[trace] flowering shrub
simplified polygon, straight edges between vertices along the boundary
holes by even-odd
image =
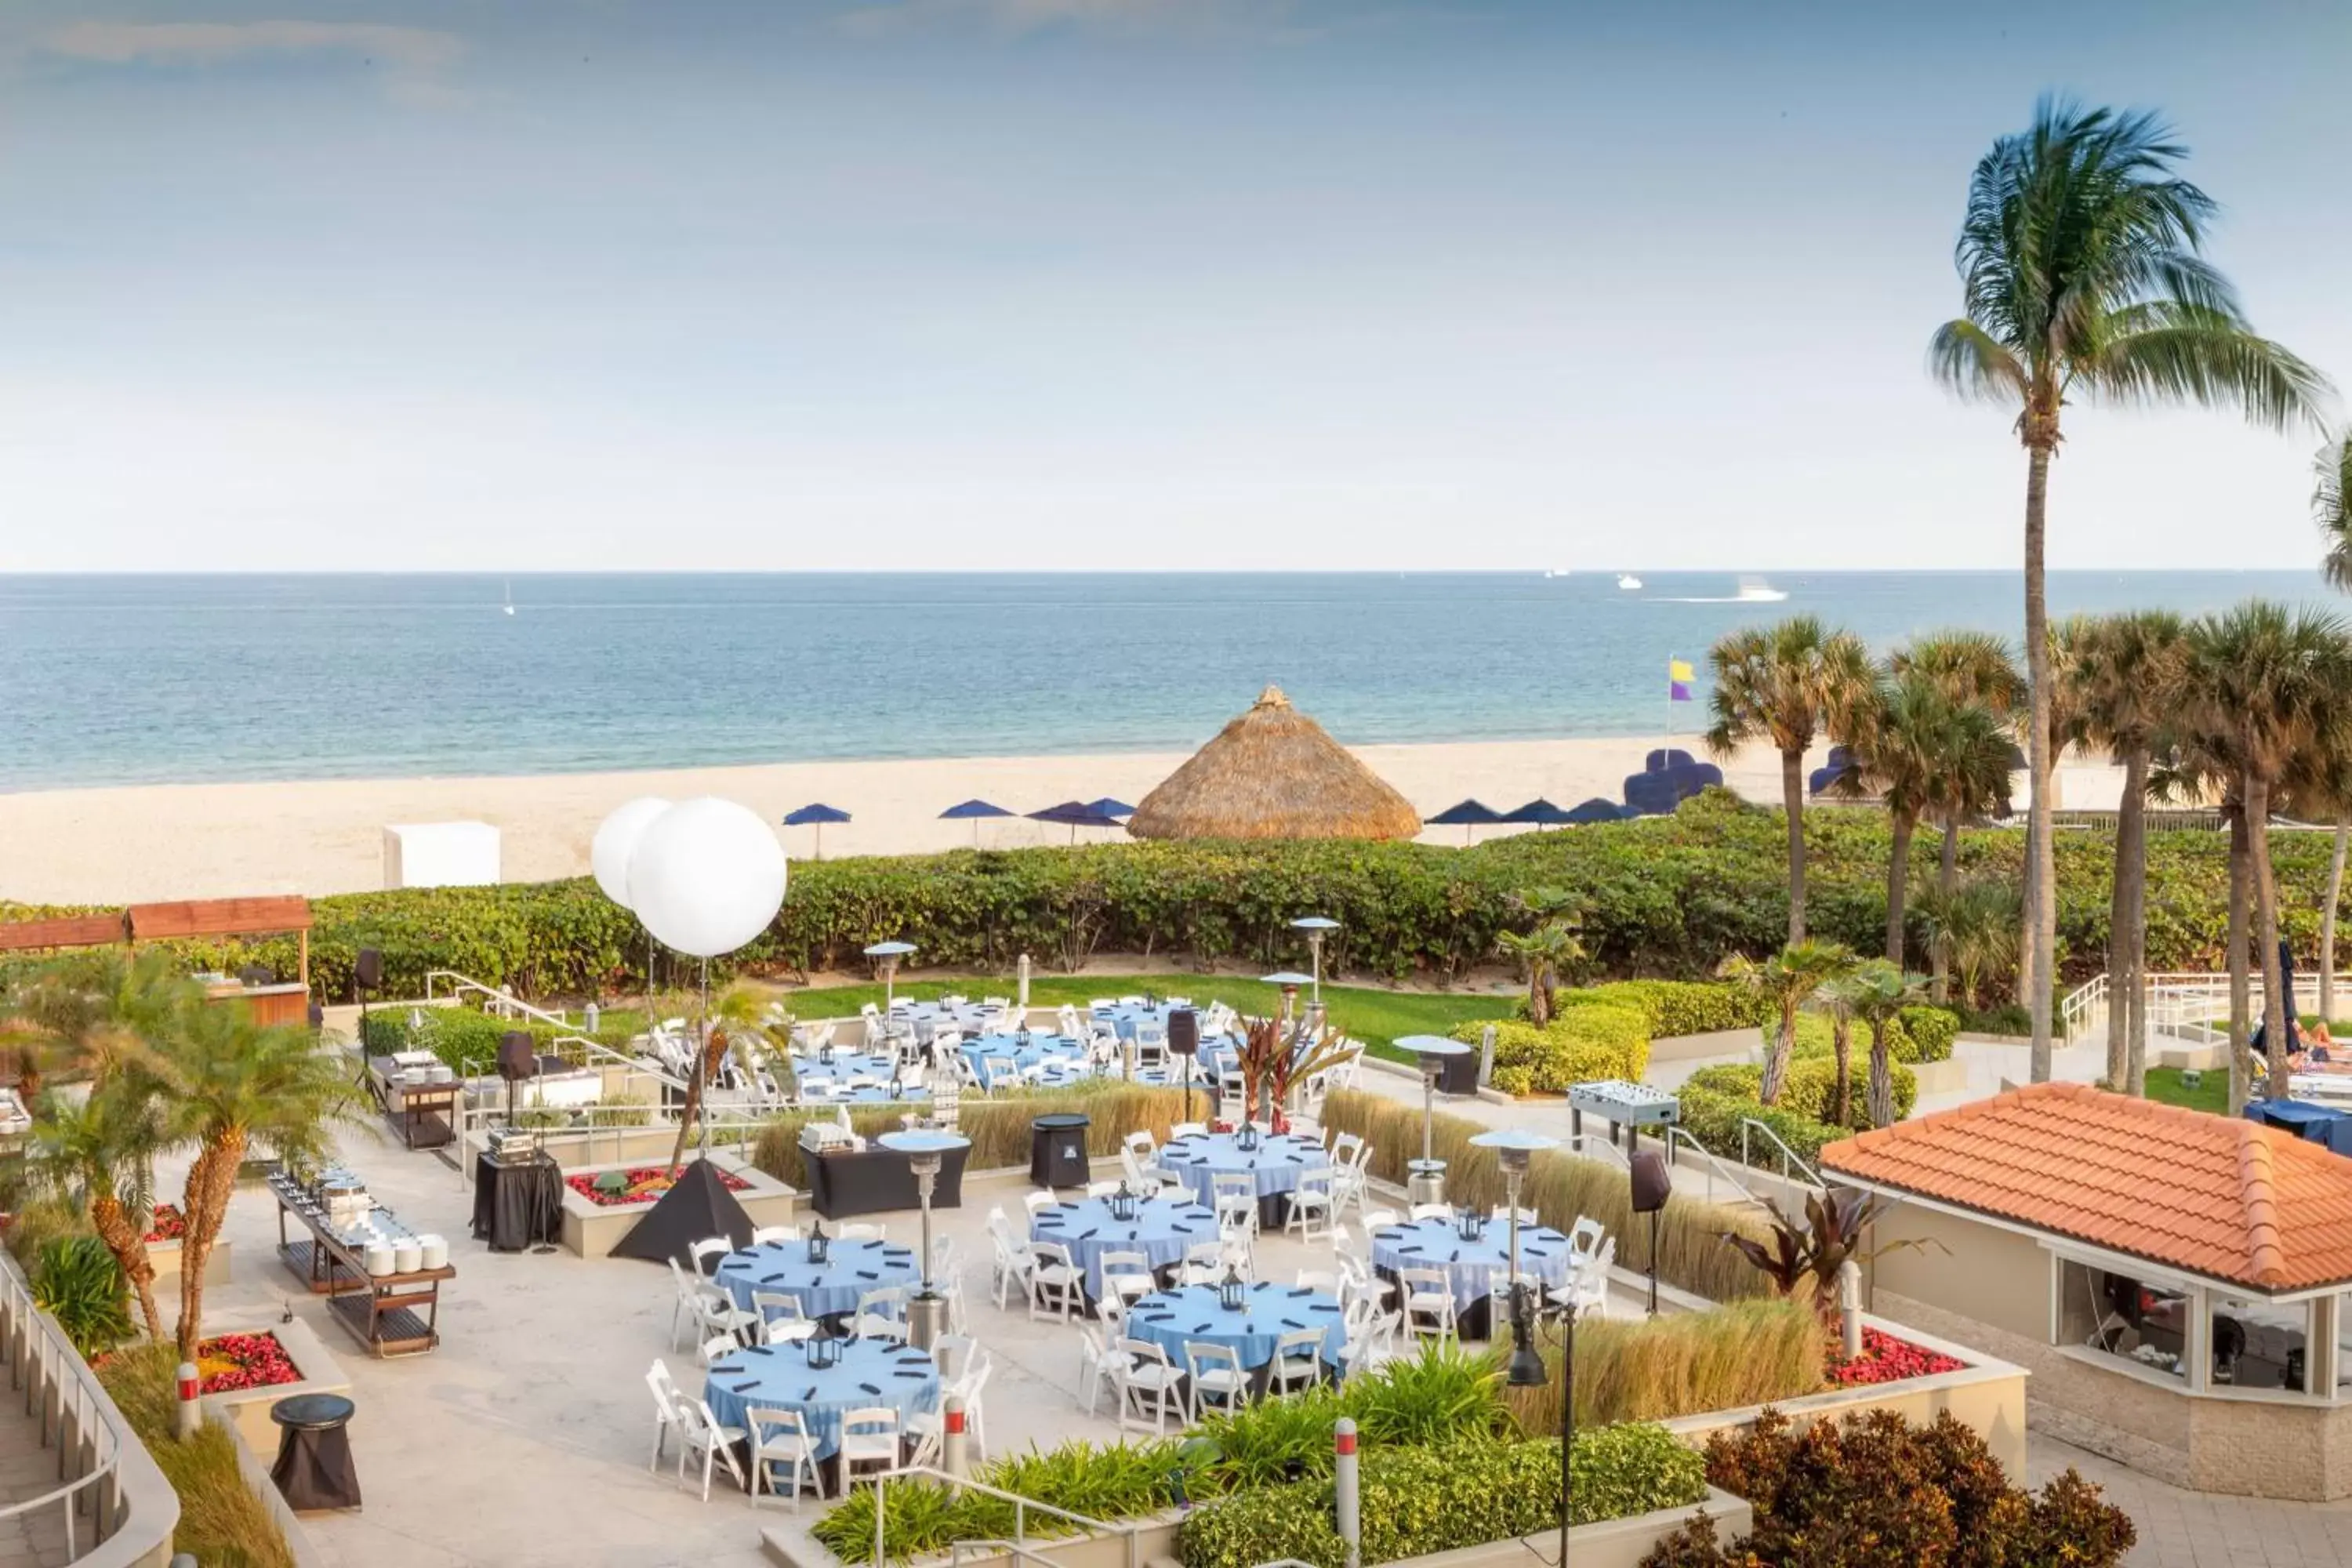
[[[600,1206],[621,1206],[652,1203],[667,1193],[682,1173],[682,1168],[642,1167],[619,1173],[627,1184],[616,1191],[600,1190],[597,1181],[614,1173],[572,1174],[566,1178],[567,1185]],[[714,1167],[712,1172],[728,1191],[743,1191],[750,1186],[749,1181]]]
[[[1849,1362],[1832,1355],[1826,1368],[1826,1378],[1835,1387],[1851,1387],[1883,1384],[1961,1370],[1966,1363],[1953,1357],[1927,1350],[1871,1328],[1864,1328],[1862,1354]]]
[[[144,1242],[154,1243],[181,1240],[186,1228],[184,1216],[177,1205],[166,1203],[155,1205],[151,1227],[143,1238]]]
[[[274,1386],[300,1381],[300,1375],[273,1334],[228,1333],[200,1342],[197,1364],[201,1379],[201,1393],[212,1394]]]

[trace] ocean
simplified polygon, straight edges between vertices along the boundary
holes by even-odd
[[[1706,648],[1732,627],[1805,611],[1885,647],[1926,629],[1967,626],[2017,636],[2023,613],[2016,573],[1772,574],[1781,602],[1741,602],[1731,574],[1644,573],[1640,589],[1621,588],[1614,574],[1088,574],[59,575],[0,577],[0,790],[143,783],[550,773],[807,760],[1184,749],[1201,742],[1272,680],[1342,739],[1355,744],[1691,731],[1703,726]],[[2160,605],[2196,615],[2255,595],[2336,605],[2315,572],[2052,573],[2053,614]],[[1700,664],[1699,702],[1668,709],[1668,658]]]

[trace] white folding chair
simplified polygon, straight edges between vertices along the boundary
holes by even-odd
[[[845,1496],[858,1466],[878,1466],[883,1468],[897,1468],[899,1462],[900,1424],[898,1411],[890,1406],[856,1408],[845,1413],[838,1457]]]
[[[1592,1312],[1604,1312],[1609,1285],[1608,1274],[1614,1258],[1615,1243],[1613,1237],[1603,1241],[1600,1252],[1591,1260],[1574,1268],[1565,1287],[1550,1293],[1549,1300],[1579,1318]]]
[[[1397,1226],[1403,1223],[1402,1216],[1393,1209],[1383,1207],[1363,1211],[1361,1215],[1362,1222],[1368,1234],[1377,1230]]]
[[[807,1317],[798,1297],[783,1292],[759,1291],[752,1294],[753,1310],[761,1323],[761,1334],[763,1342],[772,1345],[807,1340],[816,1334],[819,1326]]]
[[[1571,1268],[1580,1267],[1598,1254],[1605,1237],[1605,1230],[1601,1223],[1587,1216],[1579,1215],[1568,1233],[1568,1254]]]
[[[1295,1287],[1304,1289],[1312,1289],[1338,1298],[1340,1288],[1339,1277],[1337,1271],[1302,1268],[1297,1271]]]
[[[908,1331],[905,1312],[905,1289],[896,1287],[887,1287],[861,1292],[854,1322],[854,1332],[858,1337],[905,1342]]]
[[[1117,1194],[1123,1184],[1121,1181],[1108,1179],[1087,1182],[1084,1190],[1088,1198],[1108,1198]]]
[[[1169,1417],[1173,1415],[1181,1429],[1188,1418],[1181,1394],[1182,1379],[1160,1344],[1130,1337],[1119,1342],[1112,1353],[1125,1357],[1128,1364],[1115,1375],[1125,1395],[1120,1406],[1119,1425],[1123,1430],[1129,1426],[1130,1414],[1139,1426],[1148,1407],[1155,1435],[1165,1435]]]
[[[656,1405],[656,1421],[652,1454],[648,1468],[650,1472],[656,1470],[669,1431],[682,1426],[678,1405],[683,1397],[671,1377],[665,1363],[656,1358],[646,1375],[646,1381]]]
[[[993,1252],[992,1284],[995,1305],[1001,1310],[1006,1308],[1008,1296],[1016,1286],[1025,1297],[1028,1293],[1029,1272],[1034,1260],[1013,1233],[1009,1219],[1001,1208],[992,1211],[988,1220]]]
[[[1052,1191],[1037,1191],[1025,1194],[1023,1200],[1030,1218],[1034,1221],[1041,1213],[1059,1206],[1061,1200]]]
[[[1188,1340],[1184,1346],[1191,1384],[1191,1420],[1199,1422],[1202,1410],[1212,1403],[1228,1412],[1238,1410],[1246,1400],[1250,1383],[1236,1352],[1231,1346]]]
[[[688,1249],[688,1268],[697,1276],[707,1279],[715,1271],[716,1259],[722,1258],[736,1249],[727,1237],[715,1237],[690,1243]],[[712,1260],[708,1268],[705,1260]]]
[[[1081,1324],[1079,1328],[1080,1342],[1079,1388],[1084,1397],[1085,1410],[1090,1418],[1096,1415],[1100,1393],[1108,1386],[1117,1402],[1124,1398],[1122,1372],[1126,1362],[1108,1349],[1100,1333],[1090,1325]]]
[[[679,1340],[681,1328],[688,1323],[698,1321],[698,1310],[707,1284],[689,1275],[676,1257],[666,1258],[672,1275],[675,1290],[672,1326],[672,1349],[674,1352],[680,1349]]]
[[[698,1364],[707,1368],[714,1362],[742,1349],[742,1345],[733,1335],[718,1333],[700,1342],[698,1347]]]
[[[740,1487],[747,1484],[733,1451],[734,1445],[746,1439],[743,1430],[720,1425],[705,1400],[695,1398],[678,1402],[681,1444],[677,1474],[677,1482],[684,1485],[686,1463],[698,1453],[701,1460],[701,1499],[708,1503],[715,1461],[722,1463]]]
[[[1190,1137],[1203,1136],[1207,1131],[1207,1123],[1196,1121],[1187,1121],[1171,1124],[1171,1141]]]
[[[801,1241],[803,1237],[799,1226],[786,1224],[755,1227],[751,1234],[751,1244],[753,1247]]]
[[[965,1372],[977,1342],[968,1334],[951,1331],[940,1335],[934,1341],[929,1352],[943,1381],[952,1380]]]
[[[1508,1205],[1497,1205],[1490,1207],[1489,1217],[1490,1223],[1507,1226],[1513,1218],[1513,1210]],[[1517,1212],[1517,1222],[1522,1228],[1531,1227],[1540,1224],[1539,1215],[1533,1207],[1521,1207]]]
[[[1186,1249],[1180,1267],[1179,1282],[1187,1286],[1217,1284],[1222,1279],[1223,1249],[1219,1242],[1202,1242],[1191,1245]]]
[[[789,1466],[790,1485],[784,1489],[795,1513],[799,1510],[799,1496],[804,1485],[813,1480],[820,1501],[825,1500],[823,1468],[816,1453],[816,1446],[797,1410],[751,1407],[745,1412],[751,1444],[752,1507],[759,1508],[763,1496],[778,1487],[780,1470]]]
[[[1412,1205],[1409,1211],[1409,1218],[1415,1223],[1432,1219],[1452,1220],[1454,1212],[1451,1206],[1443,1203],[1425,1203]]]
[[[1050,1241],[1033,1241],[1028,1245],[1032,1263],[1028,1272],[1029,1314],[1032,1319],[1075,1321],[1084,1311],[1084,1274],[1074,1263],[1065,1244]]]
[[[887,1226],[883,1224],[856,1222],[840,1225],[834,1234],[834,1240],[845,1242],[887,1240]]]
[[[706,1341],[713,1335],[723,1334],[740,1344],[760,1323],[757,1314],[749,1310],[736,1307],[729,1295],[715,1287],[706,1285],[699,1293],[696,1306],[696,1320],[699,1327],[698,1340]]]
[[[1397,1270],[1402,1296],[1402,1307],[1406,1331],[1417,1337],[1432,1337],[1444,1341],[1456,1336],[1456,1310],[1449,1278],[1444,1269],[1410,1267]]]
[[[1335,1223],[1337,1212],[1333,1173],[1328,1167],[1302,1172],[1289,1195],[1289,1211],[1285,1222],[1285,1232],[1297,1231],[1303,1241],[1312,1242],[1322,1238]]]
[[[1316,1327],[1298,1331],[1286,1331],[1277,1338],[1276,1352],[1269,1367],[1269,1387],[1276,1394],[1287,1394],[1301,1388],[1310,1387],[1321,1380],[1325,1331]]]
[[[1107,1304],[1115,1300],[1123,1307],[1131,1306],[1134,1301],[1153,1293],[1158,1288],[1148,1256],[1140,1251],[1116,1250],[1103,1252],[1098,1260],[1102,1281],[1101,1299]]]

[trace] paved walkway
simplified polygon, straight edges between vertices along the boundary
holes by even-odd
[[[2332,1568],[2339,1563],[2352,1568],[2352,1501],[2314,1504],[2228,1497],[2182,1490],[2091,1453],[2034,1433],[2030,1443],[2029,1479],[2036,1486],[2072,1466],[2132,1517],[2138,1530],[2139,1542],[2126,1560],[2126,1568]]]
[[[5,1376],[0,1376],[0,1509],[39,1497],[60,1485],[57,1451],[41,1447],[38,1420],[25,1412],[22,1392],[8,1387]],[[51,1568],[68,1562],[62,1507],[52,1503],[30,1514],[0,1518],[0,1568]],[[79,1539],[86,1551],[90,1543],[85,1520]]]

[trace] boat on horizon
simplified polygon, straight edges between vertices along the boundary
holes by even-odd
[[[505,584],[504,594],[503,613],[509,617],[516,614],[516,607],[512,597],[510,579]]]
[[[1785,601],[1789,596],[1786,591],[1774,587],[1760,578],[1741,577],[1734,599],[1737,603],[1776,603]]]
[[[1643,585],[1641,578],[1632,574],[1620,574],[1617,579],[1617,585],[1620,590],[1628,591],[1640,590]]]

